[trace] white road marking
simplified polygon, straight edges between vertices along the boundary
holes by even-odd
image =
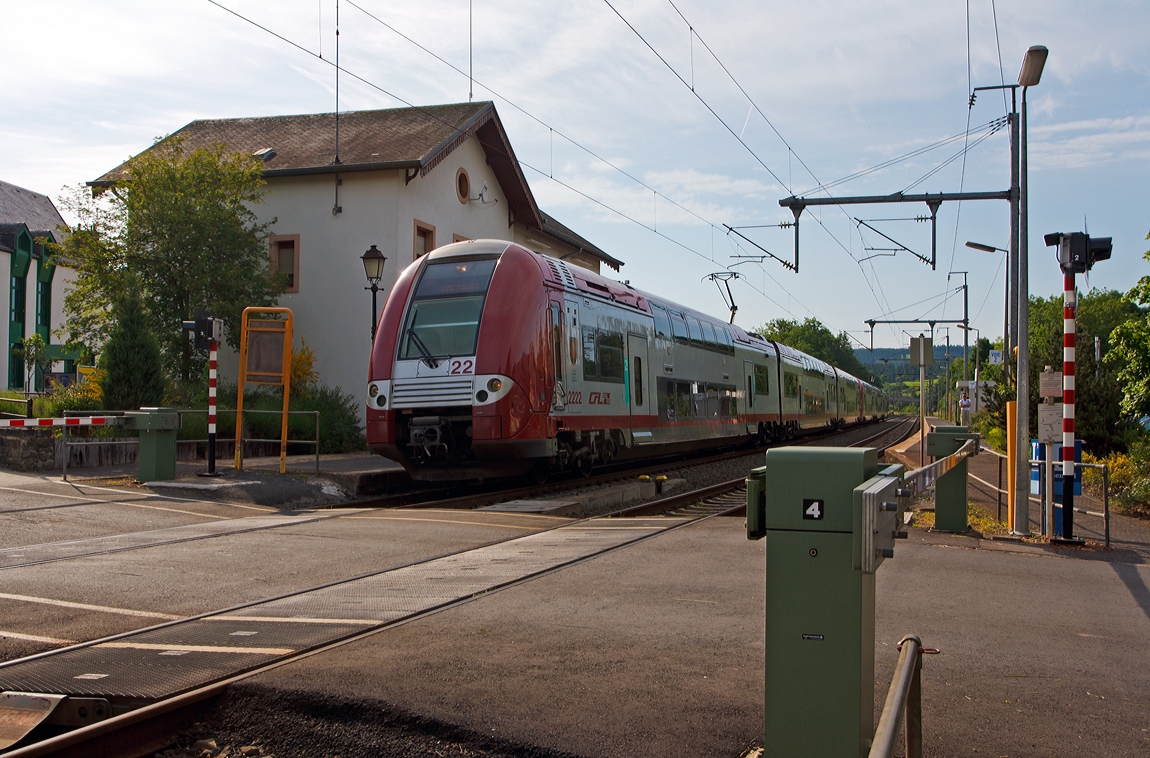
[[[143,496],[180,502],[199,503],[204,504],[226,506],[264,512],[277,512],[275,508],[246,505],[224,501],[214,501],[190,498],[181,498],[153,493],[149,493]],[[69,484],[78,488],[91,489],[125,495],[140,495],[140,493],[129,491],[124,491],[112,488],[80,483]]]
[[[219,615],[208,617],[204,620],[215,621],[275,622],[284,623],[350,625],[368,626],[383,622],[380,620],[368,619],[298,617],[249,616],[237,615]]]
[[[296,652],[294,648],[213,646],[203,645],[170,645],[150,643],[142,643],[126,641],[112,641],[92,646],[98,648],[107,648],[152,650],[170,652],[192,652],[227,653],[270,655],[286,655]]]
[[[102,500],[76,496],[7,487],[0,487],[0,490],[66,499],[75,500],[95,505],[103,504],[122,505],[132,507],[173,512],[207,518],[222,520],[231,518],[158,506],[117,500]],[[194,502],[208,502],[206,501],[190,501]],[[134,493],[120,493],[124,494],[136,494]]]
[[[61,645],[66,645],[75,644],[75,641],[71,640],[60,639],[44,636],[33,635],[4,631],[0,630],[0,638],[7,638],[25,641],[38,642]]]
[[[540,529],[544,527],[526,527],[522,525],[510,524],[502,524],[486,522],[440,519],[415,518],[411,517],[375,516],[347,516],[342,518],[348,519],[371,520],[394,520],[417,521],[437,523],[443,523],[497,527],[501,528],[524,529]]]
[[[183,616],[169,614],[89,604],[47,598],[6,593],[0,593],[0,599],[4,599],[69,608],[138,617],[172,620],[183,618]]]

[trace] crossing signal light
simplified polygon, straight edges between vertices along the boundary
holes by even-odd
[[[1059,247],[1058,257],[1060,266],[1065,273],[1085,273],[1091,269],[1096,262],[1110,259],[1112,251],[1112,237],[1092,238],[1083,232],[1067,233],[1053,233],[1044,235],[1045,244],[1050,247]]]
[[[213,318],[212,312],[196,308],[194,321],[183,321],[182,326],[185,331],[193,332],[195,349],[210,350],[210,340],[221,340],[223,332],[223,321]]]

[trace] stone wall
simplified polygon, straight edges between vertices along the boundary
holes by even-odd
[[[63,437],[53,437],[50,429],[0,431],[0,468],[18,471],[37,471],[62,470],[65,450]],[[68,469],[129,465],[137,463],[138,445],[135,438],[81,438],[72,437],[68,449],[69,456]],[[177,460],[186,461],[204,460],[206,456],[206,442],[178,441],[177,446]],[[279,456],[279,443],[245,443],[245,457]],[[217,440],[217,461],[226,461],[234,458],[235,442],[231,439]],[[89,443],[98,441],[98,444],[74,444],[78,442]]]

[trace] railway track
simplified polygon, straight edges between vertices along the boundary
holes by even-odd
[[[655,461],[648,460],[638,464],[615,464],[603,473],[585,477],[570,475],[553,482],[536,485],[502,488],[496,485],[488,488],[481,485],[478,492],[473,485],[468,488],[452,487],[434,490],[415,490],[389,496],[369,498],[338,506],[345,507],[461,508],[466,509],[486,506],[513,499],[528,499],[552,497],[569,491],[629,481],[642,474],[666,474],[687,468],[725,461],[764,452],[772,447],[794,444],[818,444],[837,437],[847,437],[871,430],[870,426],[840,430],[833,430],[795,440],[750,447],[743,447],[714,454],[685,457],[678,455]],[[879,423],[885,429],[866,439],[874,439],[899,429],[909,422],[907,418],[896,417]],[[909,421],[916,424],[916,417]],[[459,494],[462,489],[467,494]]]
[[[130,758],[147,755],[172,744],[175,733],[205,713],[231,684],[468,602],[710,518],[741,514],[745,509],[745,488],[740,478],[491,544],[184,619],[99,639],[0,664],[0,690],[65,694],[63,722],[78,726],[98,708],[112,716],[57,735],[41,726],[41,740],[0,753],[4,758],[63,757]],[[916,423],[905,419],[849,444],[856,446],[879,442],[883,449],[908,435]],[[11,722],[11,713],[0,713],[0,727]]]

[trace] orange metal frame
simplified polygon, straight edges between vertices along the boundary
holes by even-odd
[[[280,459],[279,473],[286,473],[286,459],[289,411],[291,359],[293,340],[293,315],[291,309],[280,307],[246,307],[242,314],[238,382],[236,425],[235,470],[242,470],[242,442],[244,389],[247,382],[248,334],[252,332],[283,333],[283,360],[279,381],[252,381],[253,384],[268,384],[282,386],[283,390]],[[256,326],[249,329],[249,321],[252,314],[285,316],[283,329]],[[261,377],[273,377],[275,374],[260,374]]]

